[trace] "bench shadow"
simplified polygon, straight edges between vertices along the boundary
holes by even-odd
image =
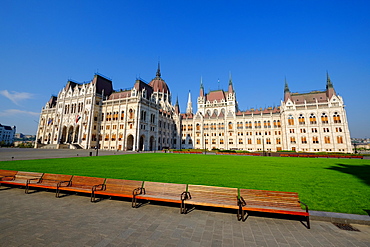
[[[358,178],[364,183],[369,186],[370,186],[370,165],[350,165],[338,163],[336,166],[328,167],[330,168],[324,168],[327,169],[332,170],[348,174],[352,175]]]
[[[1,186],[0,191],[3,190],[8,190],[14,188],[12,187],[2,187]]]

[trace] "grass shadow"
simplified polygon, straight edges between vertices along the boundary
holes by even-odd
[[[341,164],[337,164],[337,166],[333,166],[325,169],[333,170],[348,174],[352,175],[362,180],[362,182],[369,186],[370,186],[370,165],[351,165]]]

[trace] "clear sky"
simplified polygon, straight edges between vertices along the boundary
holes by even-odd
[[[189,89],[195,110],[201,76],[206,92],[220,88],[226,90],[231,72],[240,110],[280,105],[283,94],[285,77],[292,92],[305,92],[325,89],[327,70],[337,93],[344,98],[351,133],[351,137],[370,137],[370,0],[301,1],[297,0],[285,1],[160,1],[67,1],[32,1],[2,0],[0,11],[0,123],[6,125],[17,125],[17,132],[35,135],[41,109],[52,95],[57,95],[69,79],[79,82],[90,81],[96,71],[112,79],[114,89],[131,88],[138,76],[149,82],[155,75],[158,61],[160,61],[162,77],[170,87],[174,104],[178,96],[181,111],[185,112]]]

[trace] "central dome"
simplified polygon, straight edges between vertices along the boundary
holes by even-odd
[[[154,92],[160,92],[164,93],[169,94],[170,92],[168,85],[165,82],[161,77],[160,68],[158,63],[158,67],[157,71],[156,76],[149,84],[153,89]]]

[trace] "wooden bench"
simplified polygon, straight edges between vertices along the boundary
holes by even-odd
[[[104,185],[105,178],[90,177],[80,176],[73,176],[71,180],[67,181],[62,181],[57,184],[56,195],[57,198],[61,197],[60,196],[60,191],[70,191],[75,192],[88,193],[92,194],[92,189],[95,185],[96,187],[100,186]],[[92,198],[91,196],[91,200],[92,202]]]
[[[238,220],[241,220],[241,211],[238,202],[238,188],[217,187],[213,186],[193,185],[188,185],[188,189],[189,197],[185,202],[187,204],[203,206],[216,207],[226,208],[231,209],[237,209],[237,216]]]
[[[138,205],[137,200],[145,200],[152,201],[150,200],[157,201],[175,203],[180,203],[180,213],[185,213],[185,205],[184,201],[188,198],[186,190],[188,185],[184,184],[164,183],[157,182],[143,182],[141,187],[133,191],[134,198],[133,196],[132,206],[136,208]]]
[[[39,181],[43,174],[43,173],[34,172],[30,172],[18,171],[15,175],[11,176],[5,176],[1,178],[0,183],[0,184],[17,185],[22,186],[26,186],[26,191],[27,189],[27,184],[31,181]]]
[[[4,177],[4,180],[8,180],[6,179],[10,177],[12,178],[16,175],[17,171],[5,170],[0,170],[0,182]],[[0,184],[1,186],[1,182]]]
[[[98,186],[96,185],[92,187],[92,202],[97,202],[96,197],[96,195],[101,195],[112,196],[121,197],[132,198],[134,197],[133,193],[135,189],[140,188],[141,188],[142,184],[142,181],[115,179],[107,178],[103,186]]]
[[[59,183],[63,181],[69,181],[71,180],[73,176],[71,175],[57,174],[53,174],[46,173],[37,181],[35,180],[31,180],[27,181],[26,189],[25,191],[28,195],[29,191],[29,188],[32,187],[37,188],[56,189],[57,189],[58,182]]]
[[[239,193],[242,212],[241,218],[245,221],[244,216],[245,212],[253,211],[282,214],[294,215],[306,217],[307,228],[310,229],[308,206],[300,201],[299,198],[298,193],[292,192],[266,191],[264,190],[240,189]],[[301,204],[305,205],[305,210],[301,209]]]

